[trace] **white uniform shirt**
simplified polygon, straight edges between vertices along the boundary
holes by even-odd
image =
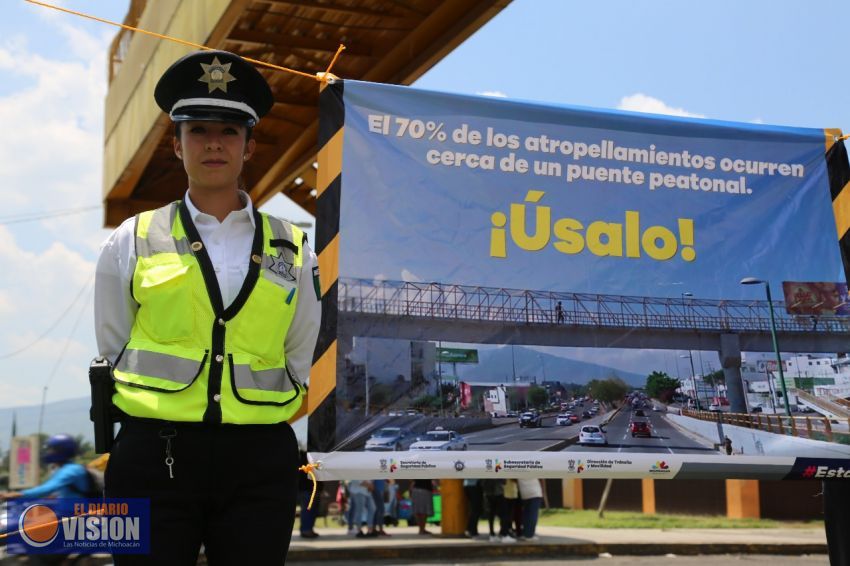
[[[121,224],[102,245],[96,270],[94,310],[96,339],[99,353],[114,364],[118,355],[128,341],[138,307],[130,292],[132,279],[136,264],[134,218],[130,218]],[[253,214],[253,206],[247,193],[240,191],[240,197],[245,206],[240,210],[230,212],[222,223],[213,216],[202,212],[192,203],[187,190],[184,200],[213,265],[225,308],[236,298],[247,275],[255,226]],[[302,383],[307,384],[320,323],[321,302],[317,300],[312,277],[313,269],[317,262],[315,254],[305,242],[302,255],[303,261],[296,311],[284,343],[288,367]]]

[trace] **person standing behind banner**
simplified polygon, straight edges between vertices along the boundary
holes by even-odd
[[[373,488],[371,494],[374,504],[374,512],[373,523],[375,526],[375,532],[380,536],[392,536],[384,530],[385,511],[386,507],[385,500],[385,494],[386,480],[372,480]]]
[[[115,555],[115,564],[196,564],[202,544],[209,564],[284,564],[294,524],[299,458],[296,437],[287,421],[297,415],[304,397],[321,317],[317,262],[300,227],[258,211],[240,186],[243,167],[254,155],[253,127],[274,106],[273,92],[261,73],[241,57],[224,51],[198,51],[177,60],[164,73],[154,88],[154,99],[174,124],[171,147],[187,176],[187,189],[181,199],[127,220],[110,235],[102,248],[95,272],[95,329],[99,354],[111,362],[115,391],[112,401],[122,421],[105,475],[107,497],[150,499],[151,511],[151,555]]]
[[[386,501],[386,509],[385,513],[392,525],[397,527],[399,520],[398,506],[399,496],[398,485],[394,479],[387,479],[385,499]]]
[[[466,531],[464,533],[467,538],[474,538],[478,536],[478,523],[481,517],[483,502],[483,494],[479,479],[463,479],[464,492],[466,496],[468,511]]]
[[[480,481],[486,504],[488,524],[489,524],[489,541],[494,542],[499,541],[501,536],[508,534],[509,524],[504,515],[504,499],[503,492],[504,480],[490,479],[484,479]],[[497,536],[494,526],[495,519],[498,515],[500,526],[499,533]]]
[[[517,479],[521,501],[522,499],[522,538],[526,540],[540,540],[536,533],[536,526],[538,521],[540,508],[543,502],[543,492],[541,484],[541,480],[537,479]]]
[[[418,529],[418,535],[431,535],[432,533],[426,529],[426,522],[428,517],[434,514],[433,499],[433,481],[429,479],[425,480],[414,480],[412,485],[411,492],[412,508]]]
[[[350,520],[348,534],[354,535],[358,538],[377,536],[374,519],[375,515],[375,507],[371,492],[374,490],[372,482],[364,480],[350,480],[348,483],[348,490],[351,501]],[[365,521],[368,530],[364,533],[360,528]]]
[[[521,517],[518,516],[519,508],[519,496],[517,484],[515,479],[506,479],[503,492],[504,497],[503,504],[503,514],[505,519],[504,532],[500,532],[500,540],[504,543],[515,543],[521,532]],[[510,528],[515,521],[516,529]]]

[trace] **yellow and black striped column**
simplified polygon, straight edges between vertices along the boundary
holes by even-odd
[[[335,447],[336,435],[337,331],[338,310],[339,242],[341,176],[344,126],[343,81],[321,85],[320,102],[318,168],[317,172],[316,245],[320,274],[322,301],[322,319],[311,371],[309,392],[307,398],[307,413],[309,417],[308,450],[316,452],[327,452]]]
[[[850,286],[850,242],[850,164],[846,147],[844,141],[836,141],[842,135],[840,130],[828,129],[824,131],[826,136],[826,159],[833,210],[837,229],[837,234],[845,275]]]

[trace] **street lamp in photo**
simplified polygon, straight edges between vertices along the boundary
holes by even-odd
[[[746,277],[739,282],[743,285],[749,285],[764,284],[765,286],[767,300],[769,309],[771,333],[773,346],[777,361],[777,366],[779,374],[784,403],[785,412],[787,416],[791,417],[791,413],[780,353],[776,332],[775,318],[773,305],[770,290],[769,282],[751,277]]]
[[[690,364],[692,372],[691,378],[694,391],[695,404],[695,408],[699,411],[701,408],[699,399],[699,395],[696,384],[695,377],[695,371],[692,354],[689,348],[687,356],[683,355],[679,356],[682,358],[686,358],[686,357],[690,360]]]
[[[687,306],[686,301],[685,303],[686,298],[693,298],[693,293],[689,292],[684,292],[680,293],[682,299],[683,309],[683,314],[685,318],[686,322],[687,322],[688,318]]]

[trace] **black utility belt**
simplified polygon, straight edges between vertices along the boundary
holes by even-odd
[[[118,421],[122,424],[122,429],[137,430],[149,429],[153,431],[157,431],[168,428],[172,428],[176,430],[182,430],[182,429],[199,431],[206,430],[270,430],[276,428],[284,428],[290,425],[285,421],[271,424],[245,424],[223,423],[212,423],[200,421],[195,422],[189,421],[172,421],[157,419],[137,417],[122,414]]]

